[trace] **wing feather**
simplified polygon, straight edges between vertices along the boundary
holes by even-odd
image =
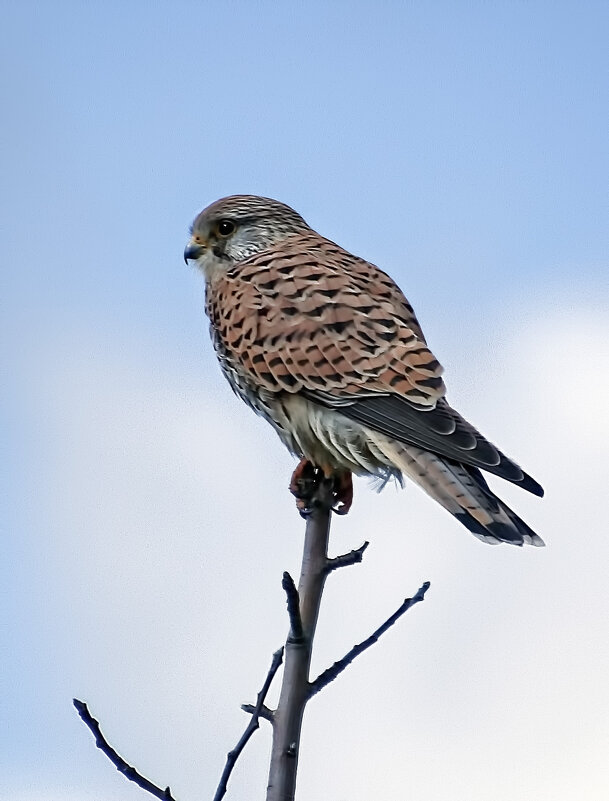
[[[347,417],[407,444],[419,446],[459,463],[490,471],[538,495],[543,495],[542,487],[496,448],[446,402],[441,366],[429,349],[411,306],[392,279],[375,266],[353,255],[313,232],[292,236],[282,242],[280,248],[258,254],[215,276],[207,286],[207,309],[214,333],[245,381],[271,392],[302,393],[315,402],[336,409]]]
[[[357,258],[315,234],[304,234],[285,239],[280,249],[251,257],[213,279],[208,288],[207,308],[216,335],[253,381],[271,391],[323,391],[339,399],[378,393],[397,393],[425,408],[432,408],[445,392],[441,366],[427,347],[414,313],[399,289],[387,275],[366,261]]]

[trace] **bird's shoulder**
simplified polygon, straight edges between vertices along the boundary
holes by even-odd
[[[256,254],[230,267],[209,287],[208,310],[215,331],[244,367],[259,380],[297,391],[303,389],[330,392],[338,398],[363,392],[403,394],[413,402],[427,406],[443,395],[442,368],[428,348],[411,305],[392,278],[373,264],[350,253],[335,243],[312,232],[290,236],[277,246]]]
[[[345,304],[360,314],[368,314],[368,304],[358,300],[369,300],[410,327],[420,341],[426,341],[411,304],[395,281],[378,266],[351,253],[334,242],[311,231],[290,236],[277,245],[255,254],[235,264],[218,275],[211,289],[213,295],[220,295],[222,299],[235,295],[261,308],[271,305],[283,298],[297,302],[301,312],[319,308],[320,302],[329,308]]]

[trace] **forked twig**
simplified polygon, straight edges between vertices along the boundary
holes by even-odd
[[[95,737],[96,745],[125,777],[143,789],[162,801],[175,801],[168,786],[164,790],[152,783],[126,762],[110,745],[102,733],[98,721],[90,713],[86,704],[78,699],[73,699],[73,703],[79,715]]]
[[[431,584],[426,581],[412,598],[407,598],[397,610],[369,637],[361,643],[354,646],[346,655],[320,674],[314,681],[309,684],[309,698],[319,692],[344,671],[349,664],[360,654],[371,646],[413,605],[423,600],[426,592]]]
[[[263,713],[263,709],[270,713],[264,702],[273,679],[283,659],[284,648],[282,647],[273,654],[271,665],[263,685],[257,696],[257,702],[251,713],[251,718],[243,734],[233,750],[228,752],[225,766],[213,801],[220,801],[226,793],[229,778],[237,760],[254,731],[259,728],[259,717],[268,715]]]

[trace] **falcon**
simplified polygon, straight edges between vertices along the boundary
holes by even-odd
[[[183,257],[202,271],[206,282],[206,307],[213,343],[222,371],[236,394],[271,424],[287,448],[301,460],[289,485],[303,514],[307,512],[307,490],[317,475],[332,481],[335,512],[347,513],[353,500],[352,474],[377,478],[382,486],[393,477],[401,484],[407,476],[483,542],[542,545],[544,541],[490,489],[481,471],[497,475],[540,497],[544,489],[447,403],[441,365],[429,349],[411,305],[393,280],[382,270],[315,232],[295,210],[277,200],[249,195],[235,195],[216,201],[196,216]]]

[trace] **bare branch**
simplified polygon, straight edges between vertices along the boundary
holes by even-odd
[[[90,713],[86,704],[78,699],[73,699],[73,703],[79,715],[95,737],[96,745],[125,777],[146,791],[162,801],[175,801],[168,786],[164,790],[154,784],[144,777],[133,767],[128,764],[110,745],[102,733],[98,721]]]
[[[347,553],[328,559],[326,569],[327,573],[329,573],[336,569],[343,567],[350,566],[354,564],[362,562],[364,552],[369,545],[369,541],[365,541],[362,546]]]
[[[274,719],[274,712],[270,708],[263,704],[258,713],[260,718],[262,718],[268,721],[273,725]],[[256,712],[256,706],[249,704],[241,704],[241,709],[245,712],[252,715]]]
[[[327,552],[333,496],[333,481],[320,481],[315,494],[310,501],[310,511],[307,516],[301,570],[297,594],[292,593],[292,600],[299,599],[299,619],[303,638],[297,643],[289,636],[286,645],[285,664],[279,701],[274,717],[272,750],[266,801],[294,801],[302,720],[308,696],[308,680],[313,640],[326,576]]]
[[[263,685],[257,696],[257,701],[256,705],[253,709],[249,723],[240,739],[234,749],[228,753],[226,763],[216,793],[214,797],[214,801],[220,801],[226,793],[228,781],[237,760],[254,731],[259,728],[259,717],[264,716],[262,712],[263,708],[268,710],[264,705],[264,701],[274,677],[282,661],[283,657],[284,648],[282,647],[273,654],[271,665]]]
[[[303,642],[303,629],[300,608],[300,600],[298,591],[291,576],[288,572],[284,572],[282,582],[282,586],[286,594],[287,600],[287,606],[290,623],[290,630],[289,641],[296,644]]]
[[[381,635],[385,633],[411,606],[423,600],[426,592],[430,586],[430,582],[425,582],[413,597],[405,599],[403,603],[371,636],[361,643],[354,646],[345,656],[319,675],[314,681],[309,684],[309,698],[316,694],[343,672],[346,668],[357,656],[377,642]]]

